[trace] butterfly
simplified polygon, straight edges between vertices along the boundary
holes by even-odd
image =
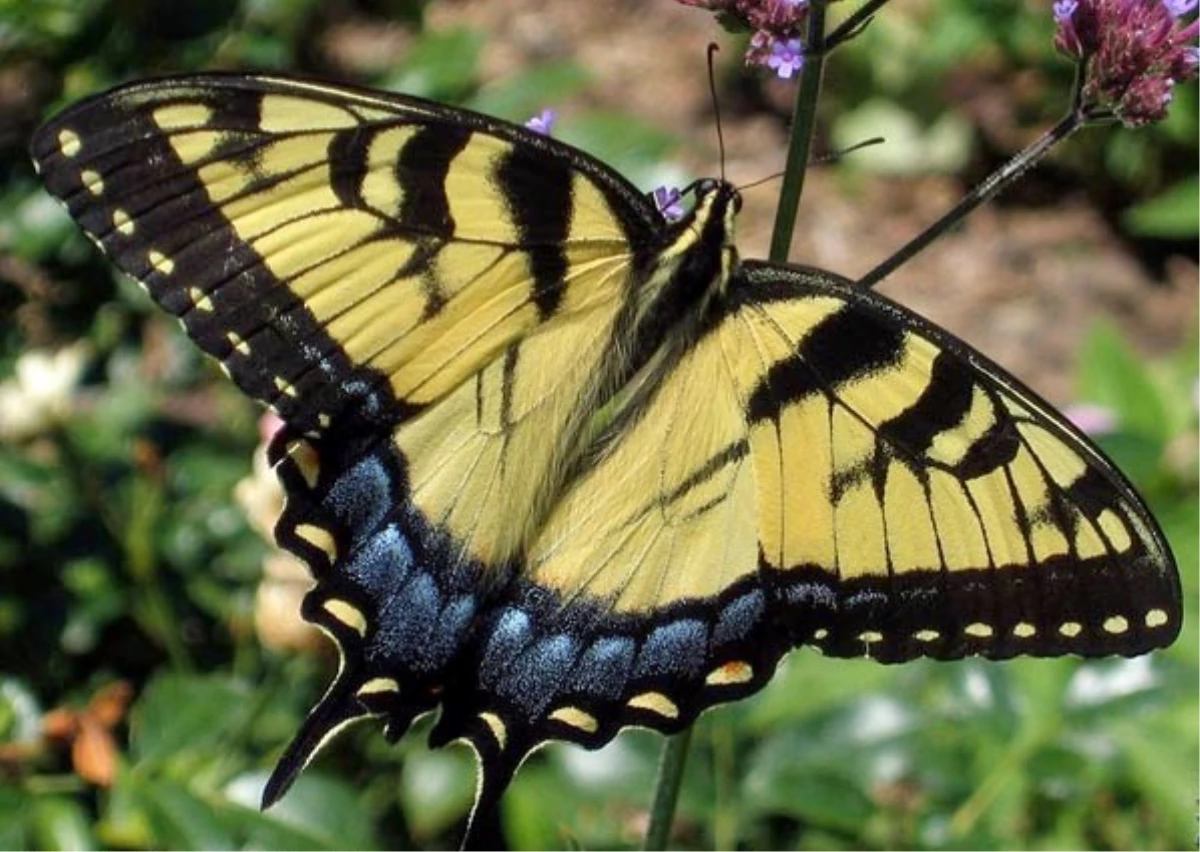
[[[759,691],[791,648],[896,663],[915,658],[1135,655],[1170,644],[1180,630],[1180,585],[1172,554],[1146,506],[1116,468],[1060,414],[974,349],[883,296],[825,270],[740,259],[733,238],[741,197],[726,181],[697,181],[690,213],[673,224],[629,181],[586,153],[523,127],[411,97],[279,76],[216,74],[137,82],[77,103],[42,126],[31,152],[47,187],[120,269],[135,278],[248,395],[275,410],[286,424],[269,450],[287,497],[276,538],[308,564],[315,579],[302,610],[339,648],[339,672],[280,760],[263,796],[275,802],[325,741],[352,720],[377,716],[393,741],[420,715],[437,712],[430,743],[469,742],[482,765],[475,813],[493,806],[530,750],[554,738],[598,748],[628,725],[678,732],[708,707]]]

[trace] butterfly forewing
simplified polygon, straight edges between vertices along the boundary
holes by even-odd
[[[622,179],[585,157],[525,130],[418,100],[276,78],[229,75],[141,83],[82,102],[39,130],[31,146],[46,184],[119,267],[143,283],[205,351],[219,359],[244,391],[276,408],[296,428],[320,427],[344,413],[383,423],[408,416],[453,391],[545,321],[585,317],[590,325],[610,326],[635,255],[647,251],[656,221],[652,208]],[[586,267],[586,287],[575,287]]]

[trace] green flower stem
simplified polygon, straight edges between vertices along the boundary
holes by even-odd
[[[693,729],[688,727],[676,735],[667,738],[661,753],[658,776],[655,787],[655,793],[643,846],[644,850],[666,850],[673,819]]]
[[[786,262],[790,252],[790,246],[810,154],[826,50],[822,48],[811,52],[806,51],[800,80],[797,90],[786,165],[768,255],[772,262]],[[810,8],[805,45],[824,45],[825,5],[821,2],[814,2]]]
[[[1022,767],[1028,764],[1034,755],[1056,736],[1061,731],[1051,726],[1044,726],[1039,729],[1026,731],[1019,739],[1008,748],[985,778],[962,805],[958,807],[949,820],[950,838],[963,839],[970,837],[979,820],[1006,787],[1019,777]]]

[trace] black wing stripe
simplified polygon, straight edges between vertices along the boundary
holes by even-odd
[[[926,454],[937,435],[958,425],[970,410],[975,390],[978,386],[969,372],[944,351],[935,358],[927,386],[912,406],[879,428],[878,433],[883,443],[900,447],[913,456]]]
[[[774,363],[749,397],[748,418],[752,424],[768,418],[776,418],[790,404],[813,394],[835,392],[838,385],[896,363],[903,353],[905,333],[902,328],[882,323],[866,322],[860,313],[841,309],[820,322],[801,342],[797,354]]]
[[[261,254],[240,238],[219,206],[211,203],[196,168],[181,162],[168,137],[155,125],[152,109],[171,105],[173,100],[146,105],[136,104],[115,117],[111,111],[123,105],[92,102],[50,124],[33,143],[49,189],[67,202],[68,208],[88,232],[101,239],[119,267],[142,281],[154,299],[182,322],[201,348],[223,362],[234,379],[249,395],[273,405],[300,429],[315,424],[319,414],[333,414],[342,409],[389,421],[401,415],[392,395],[378,392],[387,382],[369,379],[370,368],[353,365],[296,296],[267,267]],[[60,127],[86,140],[73,162],[65,162],[58,145]],[[257,97],[244,97],[238,110],[253,108],[253,115],[233,115],[225,123],[247,124],[257,119]],[[103,191],[97,195],[84,187],[80,176],[91,170],[103,179]],[[364,397],[348,390],[373,389]],[[132,222],[128,232],[119,223]]]
[[[403,146],[395,168],[397,183],[404,193],[398,218],[401,225],[413,231],[442,239],[450,239],[454,234],[456,225],[451,214],[445,184],[452,162],[466,147],[472,135],[469,129],[446,124],[422,126]]]
[[[542,156],[538,152],[518,147],[506,156],[497,171],[497,177],[518,231],[523,250],[529,252],[534,279],[533,299],[543,320],[553,315],[561,301],[567,278],[568,263],[564,247],[569,234],[572,208],[571,173],[567,163]]]

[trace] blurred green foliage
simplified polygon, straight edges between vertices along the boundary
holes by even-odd
[[[256,806],[265,775],[330,675],[328,655],[267,649],[256,634],[256,590],[267,549],[230,495],[249,470],[258,414],[129,283],[115,274],[37,185],[22,148],[38,120],[71,100],[131,77],[210,67],[266,67],[341,74],[316,47],[335,21],[403,22],[413,37],[393,63],[353,72],[365,82],[469,105],[518,120],[586,86],[588,72],[570,61],[547,65],[483,86],[476,61],[486,33],[425,30],[420,2],[324,3],[313,0],[0,0],[0,66],[24,95],[0,102],[0,423],[0,633],[0,845],[9,848],[391,848],[453,846],[474,793],[473,762],[466,750],[427,751],[419,731],[390,747],[370,724],[350,731],[266,814]],[[915,664],[893,669],[799,652],[786,660],[772,685],[755,698],[707,714],[698,725],[675,836],[678,846],[727,848],[1178,847],[1195,842],[1198,739],[1196,346],[1174,359],[1147,366],[1108,328],[1098,328],[1085,347],[1079,396],[1110,408],[1119,424],[1101,442],[1147,493],[1182,565],[1188,606],[1184,637],[1168,652],[1132,661]],[[1031,70],[1039,85],[1018,90],[1014,109],[1032,126],[1052,120],[1069,71],[1050,57],[1048,16],[1016,0],[984,3],[940,2],[928,28],[888,8],[831,80],[831,106],[851,121],[873,94],[927,128],[952,112],[928,92],[1016,67]],[[531,758],[503,804],[507,839],[516,848],[634,846],[642,834],[660,738],[630,731],[600,753],[553,745]],[[1171,123],[1144,133],[1098,133],[1101,156],[1063,154],[1082,181],[1147,186],[1146,200],[1126,214],[1131,233],[1178,238],[1196,235],[1195,87],[1181,93]],[[566,136],[647,183],[676,141],[624,117],[592,113],[572,121]],[[127,706],[115,683],[132,688]]]
[[[1017,0],[991,0],[985,3],[947,2],[888,6],[829,70],[823,105],[837,146],[847,147],[872,136],[884,136],[890,143],[872,157],[852,160],[857,166],[896,173],[958,172],[973,162],[985,174],[1068,111],[1074,67],[1053,49],[1054,24],[1043,4]],[[1197,218],[1198,103],[1196,86],[1177,87],[1168,120],[1134,132],[1117,126],[1090,129],[1056,151],[1048,167],[1066,172],[1074,186],[1083,187],[1102,207],[1117,206],[1122,226],[1137,237],[1194,241],[1200,231]]]

